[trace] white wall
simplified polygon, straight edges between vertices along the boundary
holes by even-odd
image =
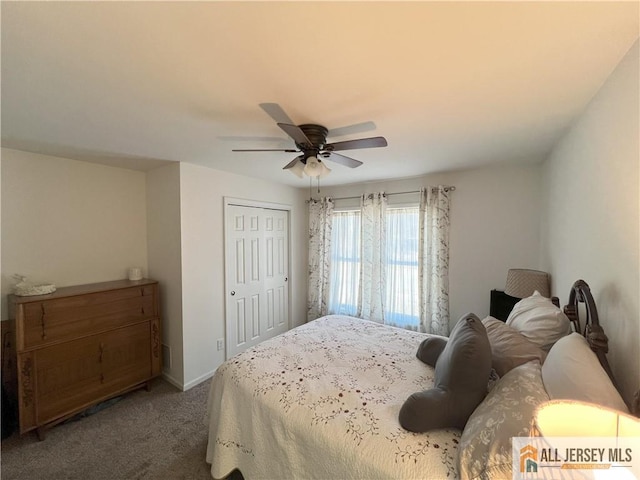
[[[155,169],[147,173],[147,201],[149,272],[152,277],[160,281],[163,324],[163,342],[171,348],[171,367],[165,366],[165,377],[177,386],[185,390],[208,378],[224,360],[224,352],[216,349],[216,340],[225,337],[224,242],[224,216],[223,201],[225,196],[291,205],[291,253],[290,276],[292,326],[301,325],[306,318],[307,260],[307,226],[305,196],[303,190],[186,163],[181,163]]]
[[[177,387],[182,388],[184,377],[182,315],[182,271],[180,193],[180,165],[175,163],[148,172],[146,177],[147,197],[147,228],[149,277],[158,280],[160,289],[160,304],[163,344],[169,347],[169,358],[163,358],[163,375]]]
[[[171,366],[165,365],[164,377],[180,388],[187,389],[211,375],[224,358],[224,352],[217,352],[216,339],[224,337],[224,299],[223,196],[291,205],[291,233],[290,294],[292,326],[302,324],[306,317],[307,261],[307,222],[304,190],[188,164],[171,164],[146,173],[130,170],[6,149],[2,149],[1,193],[2,279],[3,318],[7,318],[6,297],[14,283],[11,275],[19,271],[35,281],[50,281],[59,286],[98,282],[125,278],[130,266],[141,266],[147,276],[160,282],[163,344],[170,346]]]
[[[552,273],[554,293],[566,301],[571,286],[579,277],[589,284],[597,304],[601,322],[610,340],[609,360],[627,401],[640,386],[640,334],[639,197],[639,59],[639,47],[637,41],[573,127],[554,150],[544,166],[544,181],[547,204],[543,214],[543,239],[540,262]]]
[[[224,353],[216,350],[216,339],[225,337],[224,242],[224,217],[223,200],[224,196],[292,205],[290,225],[291,237],[290,290],[292,327],[304,323],[306,316],[307,266],[306,209],[304,190],[233,174],[195,165],[182,163],[180,167],[182,265],[182,309],[184,344],[184,389],[188,388],[210,376],[224,359]]]
[[[404,180],[321,188],[321,196],[345,197],[380,191],[389,193],[416,190],[423,186],[443,184],[456,186],[456,191],[451,195],[450,266],[449,278],[450,290],[450,323],[452,327],[464,313],[473,312],[482,318],[489,313],[490,290],[494,288],[504,289],[508,269],[516,267],[537,269],[540,237],[540,167],[537,163],[511,166],[506,165],[432,175]]]
[[[129,266],[140,266],[147,273],[145,174],[141,172],[7,149],[2,149],[2,213],[1,217],[2,263],[1,293],[3,302],[2,318],[7,319],[6,298],[15,283],[12,275],[19,272],[36,282],[51,282],[59,286],[99,282],[126,278]]]

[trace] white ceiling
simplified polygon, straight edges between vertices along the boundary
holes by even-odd
[[[293,148],[293,143],[258,104],[266,102],[278,103],[296,123],[319,123],[331,129],[371,121],[378,128],[329,141],[383,135],[390,145],[386,148],[353,150],[344,153],[365,163],[356,170],[328,162],[333,171],[322,183],[330,185],[413,176],[492,163],[542,160],[575,117],[579,115],[639,35],[639,3],[635,2],[601,2],[165,2],[1,2],[2,99],[2,147],[11,148],[144,170],[169,161],[184,161],[301,187],[309,184],[281,169],[296,153],[231,153],[232,148]]]

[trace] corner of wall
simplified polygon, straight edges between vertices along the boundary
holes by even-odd
[[[640,281],[639,237],[640,201],[640,170],[638,161],[640,157],[639,78],[640,48],[637,40],[564,137],[557,143],[544,167],[545,213],[540,263],[552,274],[553,293],[564,301],[575,279],[583,279],[589,284],[597,305],[601,324],[610,340],[609,361],[626,401],[630,402],[634,392],[640,387]]]
[[[182,296],[182,256],[180,214],[180,164],[170,164],[150,171],[146,175],[147,191],[147,243],[149,276],[159,282],[160,290],[161,315],[163,327],[163,350],[169,358],[165,358],[163,376],[172,384],[182,390],[184,382]]]

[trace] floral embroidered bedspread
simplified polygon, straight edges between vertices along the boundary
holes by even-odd
[[[417,347],[426,335],[349,317],[333,315],[321,318],[291,330],[233,357],[219,367],[212,381],[208,405],[209,437],[206,458],[214,478],[223,478],[237,467],[247,479],[352,479],[388,478],[437,479],[457,478],[457,447],[461,432],[454,429],[417,434],[405,430],[398,424],[398,414],[402,404],[411,393],[433,386],[433,369],[416,359]]]

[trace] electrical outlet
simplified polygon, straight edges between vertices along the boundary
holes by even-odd
[[[224,348],[224,340],[225,339],[221,338],[217,340],[217,349],[218,351],[222,351]]]

